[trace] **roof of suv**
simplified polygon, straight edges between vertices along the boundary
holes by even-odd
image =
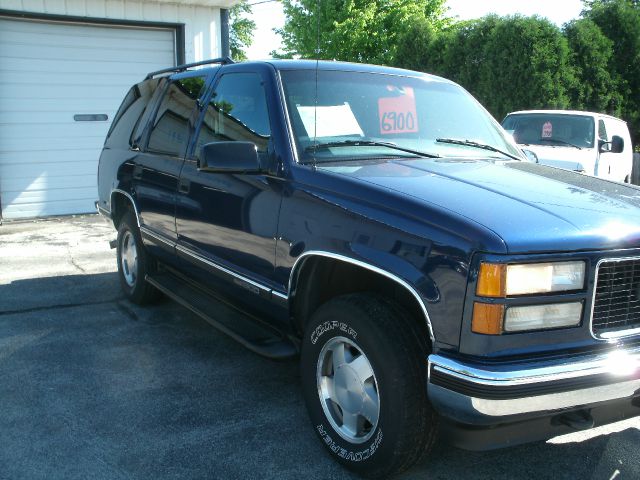
[[[373,73],[424,78],[441,81],[449,83],[454,83],[449,80],[437,76],[415,71],[384,66],[334,61],[299,60],[279,59],[274,59],[250,61],[246,61],[234,63],[228,58],[224,58],[182,65],[149,73],[146,78],[151,78],[156,75],[163,74],[173,74],[182,73],[186,71],[194,71],[189,69],[196,66],[202,67],[200,71],[213,69],[221,66],[242,65],[269,65],[278,70],[314,70],[317,68],[324,71],[349,71],[367,73]]]

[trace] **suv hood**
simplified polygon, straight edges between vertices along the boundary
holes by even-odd
[[[453,211],[478,223],[500,236],[506,244],[509,253],[549,252],[640,247],[640,188],[587,176],[560,169],[524,162],[481,159],[444,159],[395,160],[379,163],[361,165],[347,164],[317,167],[393,191],[399,195],[408,196],[425,203]]]

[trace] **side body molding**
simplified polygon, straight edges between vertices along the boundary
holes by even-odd
[[[303,253],[297,258],[293,266],[289,277],[288,288],[288,298],[291,298],[294,279],[304,260],[313,256],[318,256],[332,259],[348,263],[360,267],[378,274],[387,278],[399,284],[410,293],[418,303],[423,314],[432,344],[435,342],[434,332],[430,318],[424,302],[416,290],[407,282],[398,276],[380,268],[365,262],[346,256],[325,251],[315,250],[311,250]]]

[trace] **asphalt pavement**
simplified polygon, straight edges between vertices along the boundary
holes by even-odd
[[[296,362],[278,363],[257,356],[221,334],[191,312],[168,300],[152,307],[137,307],[122,298],[116,273],[115,252],[107,245],[116,232],[97,216],[78,216],[28,222],[11,222],[0,226],[0,479],[134,479],[195,478],[232,479],[355,479],[327,456],[309,423],[302,398]],[[640,418],[635,419],[538,443],[485,453],[465,452],[439,442],[428,461],[398,478],[407,479],[640,479]]]

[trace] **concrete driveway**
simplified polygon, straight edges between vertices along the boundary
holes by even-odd
[[[197,478],[315,479],[354,478],[326,456],[309,423],[300,392],[297,363],[274,363],[250,353],[183,308],[170,301],[142,309],[123,300],[116,277],[115,254],[108,244],[116,232],[95,215],[0,225],[0,478],[40,479]],[[482,453],[465,452],[439,443],[427,464],[420,465],[400,478],[477,479],[549,478],[558,479],[640,479],[640,418],[589,431],[562,437],[547,442]]]

